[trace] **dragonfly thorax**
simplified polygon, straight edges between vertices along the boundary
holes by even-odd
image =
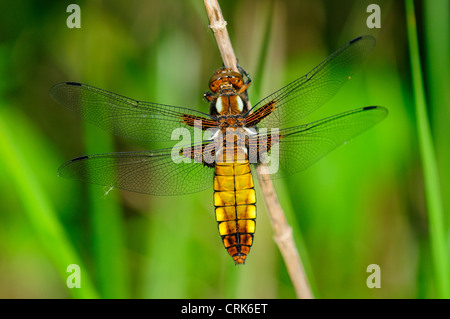
[[[244,117],[243,116],[239,114],[240,115],[229,115],[221,116],[218,118],[219,128],[223,130],[229,127],[232,128],[242,127],[245,126],[246,122]]]
[[[238,115],[244,112],[245,105],[242,99],[239,95],[235,94],[221,94],[215,102],[215,110],[217,114],[221,116]]]

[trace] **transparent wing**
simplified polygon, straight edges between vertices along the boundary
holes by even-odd
[[[115,187],[136,192],[154,195],[181,195],[205,190],[213,184],[214,169],[203,164],[195,162],[189,158],[183,158],[190,163],[181,162],[183,156],[172,155],[172,148],[153,151],[113,153],[101,154],[78,157],[63,164],[58,171],[58,175],[62,177],[110,187]],[[191,152],[192,147],[187,145],[187,151]]]
[[[307,74],[268,96],[256,104],[252,109],[254,111],[269,104],[274,107],[272,113],[261,121],[257,126],[270,128],[275,127],[279,128],[288,123],[305,117],[321,106],[337,93],[343,84],[349,80],[351,76],[357,68],[369,55],[375,45],[375,39],[371,36],[361,36],[351,41],[332,54],[325,60]]]
[[[80,115],[83,119],[117,135],[144,141],[170,141],[172,132],[176,128],[183,127],[188,128],[192,133],[194,124],[194,120],[202,120],[202,129],[216,126],[216,119],[207,114],[190,109],[135,100],[101,89],[87,85],[73,82],[64,82],[56,85],[50,89],[50,94],[55,101]]]
[[[270,178],[274,179],[291,175],[304,170],[316,162],[328,153],[371,127],[381,121],[387,116],[388,112],[384,107],[372,106],[362,108],[346,112],[307,124],[280,130],[278,143],[273,142],[274,138],[270,131],[266,134],[259,134],[258,140],[268,140],[270,160],[274,162],[268,162],[269,167],[273,164],[273,169]]]
[[[197,163],[192,160],[195,146],[187,145],[187,157],[175,154],[172,148],[153,151],[114,153],[83,156],[67,162],[59,168],[58,173],[62,177],[78,180],[105,186],[111,186],[127,190],[154,195],[178,195],[196,192],[209,188],[213,183],[214,169],[202,163]],[[267,141],[269,152],[268,168],[274,168],[271,172],[270,178],[274,179],[295,174],[309,167],[332,150],[353,138],[382,120],[387,116],[388,112],[384,107],[371,106],[350,111],[308,124],[280,130],[278,141],[274,136],[272,131],[265,134],[259,133],[257,137],[260,146],[262,141]],[[204,153],[212,143],[201,144]],[[184,157],[187,163],[180,160]]]

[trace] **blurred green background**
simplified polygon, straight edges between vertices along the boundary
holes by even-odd
[[[201,0],[129,1],[77,1],[81,8],[81,29],[69,29],[66,25],[68,1],[0,1],[0,144],[0,298],[296,298],[295,294],[273,236],[264,201],[258,188],[258,215],[255,242],[245,266],[236,267],[222,245],[214,217],[212,189],[196,194],[174,197],[154,197],[114,189],[106,195],[106,189],[59,178],[55,171],[65,161],[81,155],[115,151],[155,149],[168,146],[160,143],[144,144],[115,137],[83,122],[51,99],[48,93],[50,87],[61,81],[78,81],[137,99],[192,108],[206,112],[209,106],[201,99],[209,78],[222,63]],[[364,67],[356,73],[334,98],[302,123],[367,105],[382,105],[390,110],[388,119],[330,154],[305,172],[276,182],[275,186],[294,233],[314,294],[319,298],[421,298],[448,297],[448,269],[437,273],[433,260],[439,259],[448,264],[448,215],[436,223],[445,233],[441,248],[434,252],[425,193],[423,165],[420,156],[404,2],[400,1],[317,1],[221,0],[222,9],[239,63],[252,75],[253,83],[249,92],[253,104],[285,84],[305,74],[343,44],[364,33],[377,37],[377,46]],[[443,212],[449,214],[450,170],[449,1],[415,1],[424,86],[438,172]],[[381,29],[368,29],[366,8],[372,2],[381,6]],[[78,264],[81,268],[81,289],[67,289],[68,264]],[[381,269],[381,288],[368,289],[366,267],[377,263]]]

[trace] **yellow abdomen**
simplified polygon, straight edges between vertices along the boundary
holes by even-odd
[[[255,230],[256,208],[256,198],[250,166],[247,159],[240,163],[236,162],[232,163],[216,163],[215,169],[214,186],[214,200],[216,219],[218,223],[219,234],[221,235],[223,243],[228,252],[237,265],[244,263],[253,242],[253,238]]]

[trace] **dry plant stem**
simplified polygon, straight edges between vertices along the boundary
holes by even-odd
[[[204,0],[205,8],[210,22],[209,26],[213,32],[225,67],[230,68],[237,72],[238,72],[237,65],[237,60],[232,47],[228,32],[226,27],[227,23],[224,19],[219,5],[218,4],[217,0]]]
[[[271,180],[266,172],[267,168],[265,165],[261,164],[257,167],[258,177],[259,181],[266,205],[268,209],[269,215],[274,231],[274,239],[279,248],[286,265],[290,277],[296,291],[297,297],[301,299],[314,299],[304,270],[304,269],[294,241],[292,229],[287,222],[285,215],[279,202],[278,198]]]
[[[288,224],[269,175],[264,173],[267,167],[261,164],[257,167],[258,177],[274,231],[274,239],[280,250],[288,271],[290,277],[296,291],[297,297],[301,299],[312,299],[313,297],[310,287],[293,238],[292,229]],[[205,6],[210,23],[210,27],[214,33],[225,67],[230,68],[237,71],[237,62],[226,27],[226,22],[223,17],[220,7],[217,0],[204,0]]]

